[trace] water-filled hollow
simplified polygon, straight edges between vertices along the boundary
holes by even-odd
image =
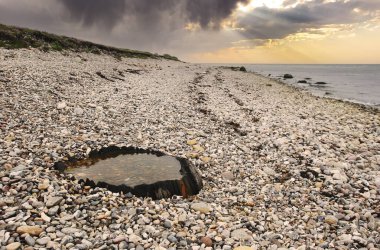
[[[132,147],[117,147],[113,146],[96,151],[92,151],[87,159],[74,159],[64,162],[58,162],[54,165],[56,169],[67,174],[71,174],[82,183],[89,186],[106,188],[114,192],[118,192],[131,193],[140,197],[151,197],[155,199],[168,198],[174,195],[180,195],[186,197],[197,194],[202,189],[202,181],[200,176],[191,162],[184,158],[177,157],[166,155],[161,152]]]

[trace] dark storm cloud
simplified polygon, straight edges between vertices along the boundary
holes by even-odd
[[[202,28],[208,27],[209,24],[213,24],[217,27],[225,18],[229,17],[236,8],[238,3],[246,3],[250,1],[246,0],[239,0],[241,1],[233,0],[187,0],[186,7],[187,16],[191,22],[195,22],[200,24]]]
[[[153,1],[149,0],[71,0],[57,0],[65,6],[68,18],[74,21],[82,21],[85,26],[91,26],[95,24],[106,26],[108,29],[113,27],[126,16],[132,17],[137,20],[139,20],[141,25],[156,25],[164,15],[161,14],[175,11],[180,13],[180,17],[186,21],[199,23],[202,28],[209,28],[212,23],[212,28],[218,28],[221,22],[226,18],[230,16],[237,6],[238,2],[245,3],[249,0],[184,0],[180,1],[176,0],[157,0]]]
[[[114,26],[123,16],[125,11],[126,5],[125,0],[68,0],[57,0],[60,2],[67,8],[68,17],[73,19],[75,21],[82,21],[84,25],[89,26],[99,23],[105,26],[110,27]]]
[[[284,8],[272,9],[265,7],[258,7],[247,13],[237,12],[236,27],[243,29],[229,30],[218,29],[222,21],[231,16],[239,3],[245,4],[250,0],[81,0],[0,0],[0,22],[7,24],[32,28],[114,46],[135,49],[145,50],[153,52],[174,54],[182,58],[194,53],[209,52],[233,46],[248,46],[247,41],[254,40],[252,47],[257,46],[269,39],[277,39],[311,28],[320,28],[327,25],[359,23],[374,19],[380,12],[380,0],[338,0],[334,2],[316,0],[300,3],[300,0],[284,0]],[[189,22],[198,23],[201,29],[193,32],[183,29]],[[235,43],[243,40],[247,42],[242,43]],[[352,11],[356,8],[362,11]]]
[[[347,1],[339,0],[335,2],[326,2],[322,0],[311,1],[299,4],[294,7],[273,9],[265,7],[256,8],[251,12],[239,18],[238,23],[239,27],[244,28],[243,34],[252,39],[279,39],[308,28],[320,28],[326,25],[343,24],[348,24],[357,23],[370,20],[374,17],[376,11],[380,9],[380,1],[376,0],[355,0]],[[288,1],[288,3],[294,4],[294,1]],[[360,9],[360,12],[354,11],[356,9]]]

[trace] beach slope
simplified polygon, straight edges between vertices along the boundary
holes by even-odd
[[[0,231],[0,249],[16,249],[21,245],[25,247],[61,249],[175,249],[233,249],[239,246],[248,246],[254,249],[323,249],[380,248],[380,116],[377,110],[335,100],[320,98],[252,73],[236,71],[226,68],[177,62],[163,59],[118,58],[104,54],[51,51],[47,53],[37,49],[0,50]],[[202,175],[204,187],[199,195],[186,199],[180,197],[156,201],[112,193],[104,189],[83,187],[76,181],[53,170],[53,164],[68,157],[85,157],[90,151],[111,145],[149,148],[190,159]]]

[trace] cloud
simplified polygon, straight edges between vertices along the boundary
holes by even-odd
[[[338,0],[334,2],[328,2],[321,0],[315,0],[315,1],[299,3],[293,7],[272,9],[264,6],[253,9],[250,13],[245,13],[237,18],[237,25],[242,28],[244,36],[251,39],[280,39],[308,28],[319,28],[326,25],[339,24],[350,24],[363,22],[373,19],[376,14],[376,11],[380,9],[380,1],[376,0]],[[294,0],[288,2],[294,4]]]
[[[214,27],[219,28],[220,23],[225,19],[231,15],[236,8],[238,3],[246,4],[250,1],[246,0],[222,0],[224,1],[216,0],[186,0],[186,15],[191,22],[199,23],[201,27],[205,28],[211,25]]]
[[[380,0],[338,0],[334,1],[318,0],[309,1],[299,0],[285,0],[280,8],[257,7],[249,11],[236,11],[239,4],[247,4],[253,0],[82,0],[0,0],[0,22],[10,24],[32,28],[115,46],[161,53],[170,53],[185,59],[191,53],[215,51],[225,48],[237,47],[252,48],[263,44],[270,39],[280,39],[301,32],[319,32],[321,28],[333,25],[341,27],[364,22],[379,17]],[[227,30],[222,28],[226,19],[231,25],[231,29]],[[184,28],[191,22],[197,29],[191,31]],[[252,44],[248,40],[255,40]]]
[[[89,26],[93,25],[98,24],[105,27],[113,27],[123,16],[126,9],[126,0],[92,0],[88,1],[80,0],[58,0],[58,2],[62,3],[66,9],[66,17],[71,20],[76,21],[82,22],[85,26]]]
[[[163,17],[165,19],[163,13],[169,13],[174,14],[174,11],[180,15],[178,16],[180,23],[184,21],[198,23],[204,29],[211,28],[219,28],[222,21],[226,18],[230,16],[237,6],[238,3],[247,3],[249,0],[184,0],[180,1],[176,0],[111,0],[58,0],[66,9],[66,18],[73,21],[81,21],[83,25],[88,26],[97,25],[101,27],[112,28],[125,17],[134,19],[139,21],[140,25],[144,27],[158,25]]]

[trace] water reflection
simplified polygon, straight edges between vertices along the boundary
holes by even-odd
[[[78,166],[66,169],[66,172],[73,174],[78,179],[85,179],[87,178],[96,182],[105,182],[114,185],[120,185],[124,184],[131,187],[134,187],[141,184],[152,184],[160,181],[173,180],[178,180],[183,177],[180,173],[181,165],[179,161],[174,157],[168,156],[158,156],[151,154],[129,154],[125,155],[120,155],[116,157],[95,161],[90,164],[83,162],[78,164]]]

